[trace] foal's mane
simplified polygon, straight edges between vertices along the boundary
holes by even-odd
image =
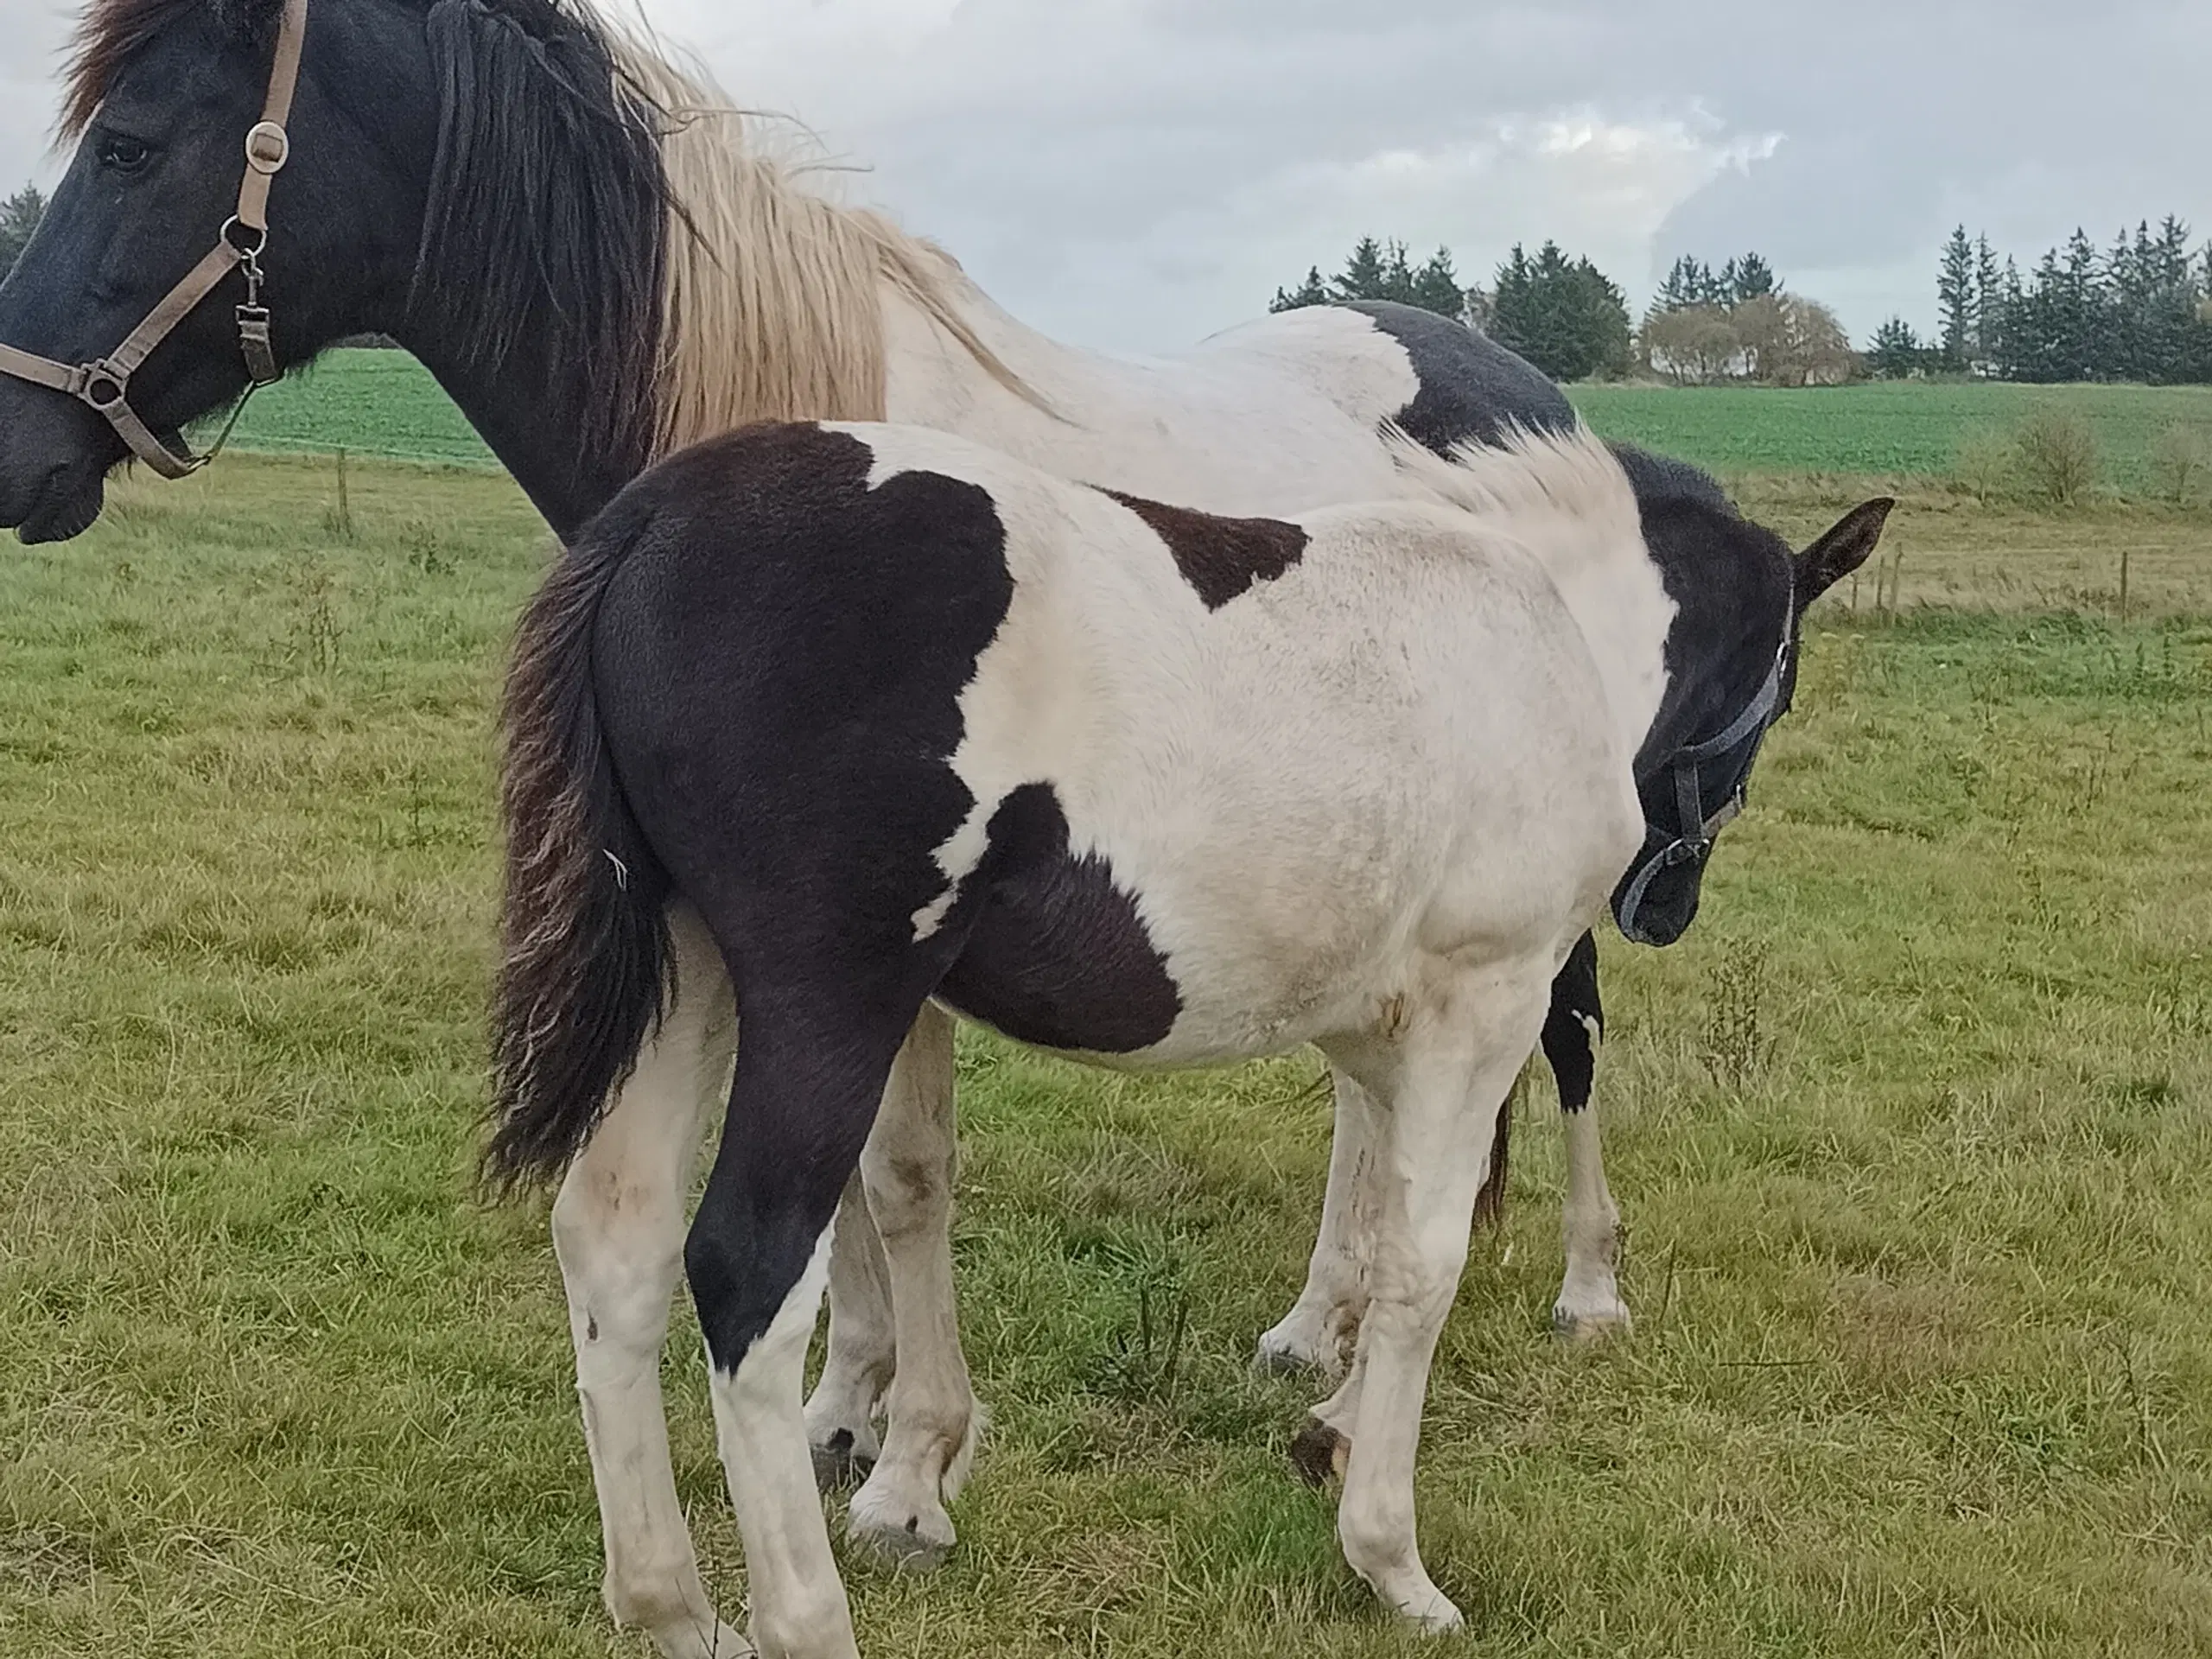
[[[649,457],[750,422],[787,419],[882,419],[886,412],[885,290],[905,296],[1010,391],[1037,401],[963,318],[966,280],[950,256],[874,213],[842,207],[809,187],[823,167],[795,145],[764,146],[765,124],[738,111],[698,66],[681,63],[641,29],[617,23],[593,0],[423,0],[442,99],[439,147],[416,280],[416,298],[493,363],[529,337],[552,363],[581,367],[595,391],[589,438]],[[92,0],[79,24],[67,74],[61,133],[81,134],[129,60],[184,15],[200,10],[244,45],[259,45],[272,32],[282,0]]]
[[[1386,444],[1400,473],[1436,501],[1470,513],[1536,551],[1553,569],[1643,543],[1642,515],[1635,490],[1618,455],[1580,423],[1569,429],[1540,431],[1513,423],[1492,443],[1461,442],[1441,456],[1400,430],[1386,433]]]

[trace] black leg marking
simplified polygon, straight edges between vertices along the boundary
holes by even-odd
[[[1557,1081],[1562,1109],[1571,1113],[1584,1109],[1591,1100],[1594,1081],[1595,1039],[1602,1036],[1603,1022],[1594,935],[1586,932],[1575,945],[1553,984],[1551,1001],[1541,1038],[1542,1048]]]

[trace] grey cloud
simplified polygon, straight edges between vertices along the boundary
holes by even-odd
[[[1387,9],[1301,0],[645,0],[665,35],[698,47],[739,101],[803,114],[838,155],[874,164],[849,189],[945,241],[1005,303],[1043,326],[1106,346],[1165,348],[1254,313],[1273,290],[1368,230],[1454,249],[1467,276],[1482,276],[1511,243],[1552,237],[1587,250],[1638,294],[1677,252],[1717,257],[1757,246],[1808,293],[1818,277],[1861,334],[1893,308],[1929,321],[1935,245],[1960,219],[2030,256],[2083,221],[2101,238],[2137,217],[2178,211],[2212,232],[2212,183],[2198,136],[2212,52],[2212,7],[2166,0],[2114,0],[2092,7],[2050,0],[1866,0],[1847,9],[1737,0],[1640,4],[1629,0],[1402,0]],[[0,188],[40,166],[63,21],[53,0],[0,0]],[[1563,114],[1608,129],[1614,149],[1547,149],[1527,136]],[[1758,153],[1770,134],[1783,138],[1767,159],[1724,165],[1732,147]]]

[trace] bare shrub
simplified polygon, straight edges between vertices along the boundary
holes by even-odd
[[[2152,450],[2152,467],[2161,497],[2181,505],[2189,503],[2212,475],[2212,438],[2201,429],[2177,423],[2168,425],[2161,433]]]
[[[2017,444],[1995,431],[1984,431],[1969,435],[1957,448],[1951,473],[1955,484],[1985,506],[2008,495],[2016,484],[2019,455]]]
[[[2046,404],[2032,412],[2018,428],[2014,439],[2021,472],[2030,489],[2056,506],[2075,505],[2095,486],[2101,466],[2100,448],[2094,429],[2082,414],[2056,404]]]

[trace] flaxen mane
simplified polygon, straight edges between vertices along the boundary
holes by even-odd
[[[1389,431],[1384,441],[1400,473],[1430,498],[1471,513],[1535,550],[1554,570],[1642,537],[1641,510],[1629,474],[1615,451],[1580,423],[1569,430],[1541,432],[1512,425],[1491,444],[1460,443],[1446,459],[1402,432]]]
[[[759,143],[765,124],[736,110],[700,67],[683,65],[641,33],[613,34],[620,69],[662,112],[661,160],[682,223],[671,232],[663,358],[662,447],[669,450],[753,421],[804,419],[882,420],[885,416],[885,340],[880,297],[886,284],[914,303],[1012,391],[1033,397],[964,322],[955,300],[965,280],[950,255],[870,211],[842,207],[807,188],[807,175],[822,171],[818,158],[773,152]]]
[[[436,308],[446,327],[495,365],[527,338],[550,360],[584,365],[601,390],[591,439],[646,460],[738,425],[777,419],[882,419],[886,412],[885,290],[904,296],[1013,392],[1039,401],[974,333],[958,309],[966,281],[949,256],[875,213],[839,206],[807,187],[814,166],[761,148],[761,123],[738,111],[701,69],[683,66],[645,35],[613,23],[591,0],[428,0],[425,22],[441,100],[438,149],[416,278],[415,303]],[[282,0],[93,0],[78,29],[61,120],[64,137],[81,133],[128,61],[165,29],[197,10],[248,47],[266,42]]]

